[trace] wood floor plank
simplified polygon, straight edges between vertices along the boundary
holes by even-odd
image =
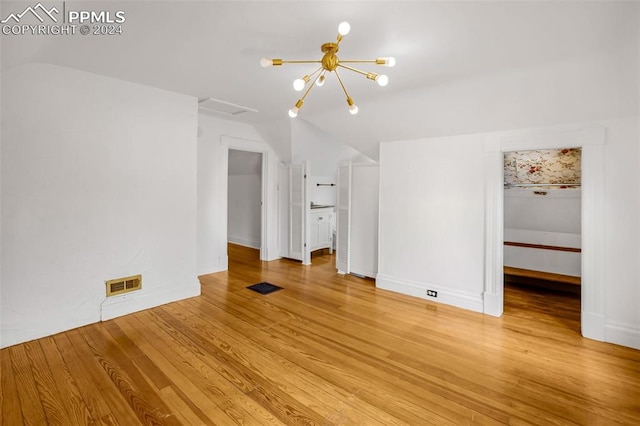
[[[272,399],[262,399],[263,394],[262,390],[266,387],[276,394],[282,400],[287,402],[286,410],[293,417],[297,419],[307,419],[312,422],[321,417],[313,410],[274,387],[261,369],[246,363],[244,358],[246,354],[240,353],[230,354],[218,347],[212,339],[204,337],[198,330],[187,326],[178,319],[166,314],[163,309],[155,311],[166,323],[178,329],[210,357],[225,365],[233,367],[234,373],[226,375],[233,382],[238,383],[238,374],[245,378],[251,377],[251,387],[247,394],[278,417],[283,413],[279,410],[274,410],[272,405],[264,405]],[[227,401],[227,404],[232,405],[232,401]]]
[[[50,369],[41,347],[41,342],[36,340],[29,342],[24,345],[26,353],[29,359],[37,391],[49,425],[64,425],[68,423],[69,416],[62,398],[57,388],[54,377],[57,373],[52,372]]]
[[[236,419],[247,418],[249,423],[262,424],[278,424],[278,421],[265,410],[255,404],[245,393],[250,390],[241,385],[238,389],[233,381],[228,381],[217,371],[218,365],[214,368],[209,365],[210,360],[194,346],[176,341],[172,341],[168,326],[158,320],[154,321],[149,312],[144,312],[118,321],[129,336],[136,336],[136,340],[172,380],[175,387],[188,397],[194,412],[200,411],[214,424],[226,424]],[[235,400],[241,408],[242,414],[228,404],[228,400]],[[166,341],[171,341],[169,346]]]
[[[337,329],[329,330],[321,325],[316,324],[312,324],[311,327],[320,327],[322,330],[320,338],[317,334],[312,334],[310,338],[320,341],[319,347],[323,347],[329,344],[333,345],[332,350],[338,353],[342,352],[342,356],[349,356],[346,350],[349,350],[353,356],[357,356],[358,353],[366,353],[366,356],[372,358],[376,358],[372,352],[370,347],[361,348],[357,345],[362,342],[358,338],[355,346],[349,345],[347,341],[338,337],[340,336],[334,338],[338,340],[332,340],[328,338],[332,331],[337,332]],[[300,323],[296,323],[296,327],[305,327],[310,321],[306,319]],[[378,354],[378,357],[385,359],[388,352],[385,350]],[[361,334],[369,337],[370,340],[375,340],[375,337],[365,331]],[[309,306],[302,306],[301,310],[313,311],[313,307]],[[388,376],[388,380],[393,380],[395,376],[395,372],[391,372]],[[350,330],[350,332],[356,332],[356,336],[358,334],[358,330]],[[310,342],[305,342],[304,346],[309,346]],[[323,318],[321,322],[327,320],[327,318]],[[345,326],[341,322],[339,326]],[[312,312],[309,316],[314,316]],[[456,411],[460,410],[457,406]],[[335,362],[339,362],[337,358]]]
[[[20,409],[22,413],[23,421],[25,425],[42,425],[47,423],[46,417],[33,375],[27,353],[24,345],[18,345],[10,348],[11,357],[17,392],[20,402]]]
[[[261,347],[271,347],[275,351],[288,350],[286,357],[300,363],[304,363],[307,368],[315,371],[318,376],[342,384],[347,383],[349,392],[357,392],[363,388],[368,389],[367,380],[361,380],[358,376],[353,374],[353,368],[344,369],[338,366],[344,365],[349,367],[360,368],[363,376],[382,375],[383,381],[378,383],[376,392],[363,391],[361,396],[370,398],[370,404],[378,405],[396,401],[397,411],[396,416],[408,422],[425,421],[430,420],[436,424],[446,424],[445,418],[438,415],[431,409],[438,407],[435,403],[426,408],[419,405],[412,404],[412,398],[424,390],[420,388],[412,388],[399,395],[397,387],[397,376],[391,372],[377,372],[366,363],[362,364],[351,360],[351,356],[338,345],[327,349],[327,342],[323,340],[319,343],[310,339],[298,330],[288,328],[287,323],[281,323],[267,329],[268,335],[267,339],[255,342]],[[245,335],[257,336],[251,329],[241,329],[242,323],[232,325],[228,328],[240,328]],[[460,415],[460,407],[452,407],[451,415],[456,418]],[[385,393],[380,386],[383,384],[394,389]],[[274,346],[268,346],[273,343],[274,337],[278,339]],[[289,351],[292,348],[297,348],[297,351]],[[469,412],[469,417],[476,413]],[[439,398],[435,393],[433,398]]]
[[[551,289],[505,285],[503,317],[497,318],[376,288],[375,281],[335,273],[335,256],[322,252],[314,253],[312,266],[285,259],[262,263],[256,250],[229,245],[229,271],[199,277],[202,285],[202,295],[1,350],[2,424],[77,424],[130,425],[147,424],[258,425],[311,424],[334,425],[458,425],[462,424],[499,425],[640,424],[640,351],[582,338],[580,334],[580,295],[560,293]],[[281,286],[285,289],[265,296],[251,291],[245,287],[264,280]]]
[[[73,347],[68,335],[70,333],[62,333],[51,337],[69,373],[73,379],[70,386],[76,386],[78,392],[81,396],[82,400],[92,419],[101,421],[102,418],[107,418],[111,413],[111,409],[108,402],[108,394],[102,397],[100,389],[104,386],[101,381],[105,379],[103,375],[93,371],[87,359],[82,358]],[[68,392],[74,392],[71,388]]]
[[[20,405],[17,386],[9,349],[4,349],[0,351],[0,366],[1,394],[2,403],[0,407],[0,412],[1,424],[8,425],[19,425],[23,424],[23,420]]]
[[[113,342],[103,331],[103,326],[84,327],[79,331],[85,339],[95,358],[100,364],[112,382],[137,416],[142,424],[155,424],[180,425],[175,416],[162,401],[132,361],[130,356],[126,354],[122,348]]]
[[[166,344],[168,336],[163,338],[150,329],[145,329],[145,324],[135,322],[130,316],[124,324],[123,319],[117,319],[121,326],[129,336],[135,336],[140,346],[145,352],[165,373],[171,380],[173,385],[181,395],[185,395],[184,399],[192,413],[182,414],[187,417],[197,416],[201,421],[197,424],[212,425],[230,422],[230,418],[219,407],[215,400],[216,396],[211,390],[214,386],[207,375],[196,370],[191,363],[180,356],[180,350]],[[141,331],[144,335],[138,335]],[[151,339],[146,341],[143,339]]]
[[[178,420],[184,425],[212,424],[208,418],[204,418],[195,413],[193,409],[189,405],[186,400],[177,393],[171,385],[159,390],[159,394],[166,405],[172,409],[172,412],[176,413]]]
[[[127,356],[146,377],[149,378],[156,389],[163,389],[171,385],[171,381],[166,376],[162,370],[149,359],[143,351],[141,351],[137,344],[133,341],[123,332],[115,321],[108,321],[104,323],[104,328],[113,338],[116,345],[125,352]]]
[[[49,337],[40,340],[41,347],[49,369],[52,374],[58,394],[68,416],[66,424],[93,424],[98,422],[98,418],[93,418],[90,411],[87,406],[77,385],[76,380],[72,375],[61,354],[53,338]]]
[[[325,381],[323,377],[315,375],[306,369],[301,367],[289,358],[281,356],[272,351],[264,352],[269,349],[261,345],[259,350],[255,349],[257,342],[244,333],[235,333],[235,327],[217,327],[215,322],[207,322],[208,318],[195,311],[191,311],[188,302],[182,306],[173,308],[168,306],[163,308],[170,311],[174,316],[194,329],[204,330],[207,334],[206,338],[212,341],[222,350],[228,350],[234,348],[242,353],[242,358],[247,365],[260,370],[265,377],[277,377],[279,385],[301,402],[324,416],[328,416],[337,411],[336,407],[340,406],[342,401],[353,396],[350,392]],[[356,410],[348,415],[342,414],[350,424],[364,423],[369,424],[381,424],[388,425],[399,424],[398,420],[375,408],[358,401],[353,401]],[[262,330],[253,330],[251,337]],[[307,389],[315,389],[312,394],[307,393]],[[357,415],[357,419],[348,417],[353,414]]]
[[[117,424],[137,425],[142,424],[138,418],[100,363],[95,357],[92,351],[78,329],[74,329],[64,333],[63,338],[56,339],[57,344],[64,356],[68,367],[76,371],[73,375],[77,380],[87,406],[95,417],[106,423],[114,418]]]

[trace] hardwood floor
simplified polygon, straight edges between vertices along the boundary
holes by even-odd
[[[0,350],[2,373],[2,425],[36,424],[183,425],[216,424],[424,425],[499,424],[565,425],[570,424],[640,424],[640,351],[585,339],[579,335],[579,299],[567,298],[559,305],[549,304],[549,297],[531,296],[516,288],[507,288],[505,316],[496,318],[376,289],[373,281],[335,274],[331,256],[314,256],[312,267],[287,260],[260,263],[256,251],[230,245],[230,271],[201,277],[202,296],[171,304]],[[244,287],[263,280],[279,285],[285,289],[263,296]]]

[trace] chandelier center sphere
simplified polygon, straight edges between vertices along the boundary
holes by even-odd
[[[323,69],[324,69],[330,72],[334,71],[337,67],[339,61],[336,55],[339,49],[338,43],[333,43],[329,42],[331,43],[326,43],[321,46],[321,50],[324,54],[321,62]]]

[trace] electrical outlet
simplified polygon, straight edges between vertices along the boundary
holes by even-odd
[[[437,291],[433,290],[427,290],[427,296],[437,298]]]

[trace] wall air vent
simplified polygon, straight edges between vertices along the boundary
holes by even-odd
[[[248,112],[258,112],[257,110],[252,108],[235,104],[212,98],[208,98],[206,99],[201,99],[198,103],[200,108],[204,110],[209,111],[215,112],[227,115],[236,116]]]
[[[114,296],[133,291],[140,290],[142,285],[142,279],[141,275],[132,276],[123,278],[114,279],[106,281],[106,292],[107,297]]]

